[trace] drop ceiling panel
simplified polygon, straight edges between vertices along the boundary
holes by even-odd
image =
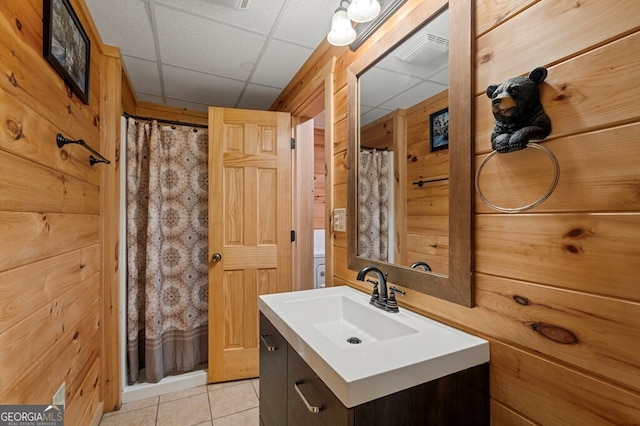
[[[211,19],[218,22],[266,35],[271,31],[272,25],[283,6],[285,0],[250,0],[247,9],[240,9],[228,6],[239,2],[240,1],[218,0],[156,0],[156,4],[168,6],[177,10],[183,10],[195,15],[200,15]],[[303,1],[297,0],[293,2],[303,3]]]
[[[388,101],[381,104],[380,107],[388,110],[405,109],[415,105],[447,89],[447,87],[440,84],[427,81],[425,81],[409,89],[397,96],[392,98]]]
[[[247,10],[238,9],[241,0],[85,0],[103,41],[120,49],[136,95],[139,100],[202,111],[206,111],[208,105],[254,109],[267,109],[274,101],[329,31],[332,15],[341,2],[337,0],[248,0]],[[372,108],[385,103],[393,104],[389,81],[401,82],[400,90],[417,85],[424,80],[447,84],[446,60],[429,62],[428,70],[419,72],[411,67],[400,68],[400,60],[396,59],[383,70],[374,71],[373,90],[366,90],[363,99]],[[449,38],[444,15],[430,24],[431,31],[440,37]],[[411,52],[410,60],[424,61],[424,54]],[[388,112],[376,110],[367,115],[373,116]],[[397,76],[391,70],[402,73]]]
[[[167,98],[167,102],[171,105],[176,107],[185,109],[193,111],[208,112],[209,105],[205,104],[186,101],[179,99]]]
[[[339,6],[339,2],[335,0],[290,0],[287,4],[277,28],[274,34],[276,38],[305,46],[314,50],[318,45],[327,35],[331,27],[331,22],[334,11]],[[252,0],[256,2],[265,0]]]
[[[159,40],[160,52],[163,63],[206,72],[243,81],[248,77],[249,72],[240,67],[245,62],[255,62],[265,42],[265,37],[203,18],[180,12],[161,6],[156,6],[156,13],[159,31]]]
[[[238,108],[258,110],[268,110],[273,102],[281,92],[281,89],[264,86],[253,84],[249,84],[246,88],[241,100],[237,106]]]
[[[369,110],[361,115],[361,126],[364,126],[375,120],[388,114],[393,111],[380,108],[374,108]]]
[[[137,96],[138,100],[144,102],[148,102],[158,104],[162,104],[164,99],[160,96],[149,95],[142,93],[137,93]]]
[[[144,93],[150,95],[162,96],[162,92],[158,68],[156,62],[123,55],[125,65],[133,85],[138,93]]]
[[[266,49],[264,54],[255,71],[252,82],[282,89],[286,86],[295,74],[296,70],[302,67],[302,66],[313,51],[311,48],[302,47],[285,42],[272,39]]]
[[[119,47],[124,54],[152,60],[156,60],[156,52],[149,14],[148,3],[140,1],[122,0],[86,0],[104,43]],[[126,13],[121,12],[126,10]]]
[[[168,98],[171,98],[208,105],[226,107],[234,107],[239,98],[244,86],[243,82],[185,69],[164,65],[163,72],[165,83],[165,93]]]
[[[387,101],[398,93],[403,91],[420,83],[420,79],[406,75],[396,74],[387,70],[376,68],[372,68],[366,72],[360,80],[360,84],[361,102],[367,105],[378,106]],[[388,84],[392,82],[395,84]]]

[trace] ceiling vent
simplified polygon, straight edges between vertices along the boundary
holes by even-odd
[[[448,53],[449,45],[449,40],[445,38],[432,34],[426,31],[420,31],[404,43],[396,52],[396,58],[408,63],[417,65],[424,64],[436,59],[444,54]]]

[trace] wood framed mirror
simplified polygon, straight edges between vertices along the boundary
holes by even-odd
[[[448,2],[440,0],[426,0],[422,2],[408,2],[397,12],[403,16],[394,16],[380,29],[385,33],[374,43],[368,44],[366,50],[347,68],[348,96],[348,162],[349,166],[347,215],[348,265],[351,270],[358,271],[365,266],[374,265],[387,274],[388,282],[468,307],[474,305],[473,270],[473,166],[472,109],[474,98],[474,86],[472,81],[473,47],[472,28],[473,2]],[[394,177],[395,193],[389,197],[391,205],[398,208],[391,213],[401,217],[392,222],[401,224],[396,227],[390,225],[390,234],[396,238],[389,245],[389,257],[364,257],[358,247],[359,241],[358,171],[361,165],[360,157],[363,128],[361,121],[369,121],[362,116],[361,101],[367,95],[360,92],[360,78],[385,60],[391,52],[397,52],[406,41],[415,45],[415,36],[444,14],[448,15],[448,93],[438,95],[446,106],[448,117],[448,148],[429,153],[431,133],[429,129],[433,118],[426,114],[426,123],[421,123],[428,152],[422,156],[432,155],[448,156],[448,167],[439,181],[448,193],[448,218],[443,218],[449,235],[439,240],[430,240],[433,250],[447,251],[444,260],[430,271],[411,268],[410,264],[417,259],[407,255],[406,238],[410,227],[402,217],[407,209],[407,193],[413,183],[407,172],[407,161],[421,161],[420,154],[414,160],[402,140],[408,127],[405,107],[390,109],[388,114],[376,119],[388,122],[381,127],[388,130],[391,125],[394,141]],[[429,241],[428,237],[414,239],[414,241]],[[443,108],[439,108],[437,117],[443,116]],[[380,91],[386,90],[387,86],[378,86]]]

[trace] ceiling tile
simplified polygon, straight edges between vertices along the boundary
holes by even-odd
[[[148,3],[137,0],[112,0],[108,1],[102,0],[86,0],[87,5],[99,31],[103,42],[120,48],[123,54],[156,61],[156,53],[149,15]],[[126,13],[121,12],[126,9]]]
[[[163,63],[201,71],[244,81],[250,73],[240,67],[245,62],[255,63],[265,41],[265,37],[247,32],[206,19],[183,13],[164,7],[156,7],[157,22],[160,50]]]
[[[390,71],[377,68],[372,68],[365,73],[360,79],[360,96],[361,102],[367,105],[376,106],[381,104],[397,94],[419,83],[419,79],[406,75],[402,75],[396,74]],[[395,84],[388,84],[392,82]]]
[[[245,109],[264,110],[268,110],[278,96],[281,92],[281,89],[253,84],[249,84],[246,89],[237,107]]]
[[[248,8],[243,10],[227,6],[231,4],[237,3],[227,0],[155,0],[155,4],[162,4],[194,14],[204,16],[221,23],[225,23],[259,33],[266,36],[271,31],[273,23],[278,15],[282,7],[285,0],[250,0]]]
[[[331,27],[331,20],[336,8],[340,5],[338,0],[314,0],[296,1],[289,1],[276,30],[274,34],[276,38],[305,46],[314,50],[318,45],[327,35]]]
[[[389,110],[380,108],[373,108],[366,112],[361,115],[360,122],[361,126],[364,126],[379,118],[391,113],[393,110]]]
[[[203,112],[208,112],[209,105],[207,104],[191,102],[178,99],[167,98],[167,102],[171,105],[180,108],[184,108],[188,110],[198,111]]]
[[[298,46],[278,40],[271,40],[253,75],[252,82],[282,89],[289,83],[297,71],[301,68],[313,51],[313,49]]]
[[[137,57],[123,56],[125,67],[134,87],[136,92],[140,92],[152,95],[161,96],[162,93],[158,68],[156,62],[135,58]]]
[[[162,104],[163,100],[161,96],[150,95],[143,93],[136,93],[136,94],[138,101],[148,102],[158,104]]]
[[[167,97],[187,101],[215,106],[228,107],[234,107],[239,98],[245,83],[234,80],[203,73],[165,65],[163,67],[163,74],[165,82],[165,93]]]
[[[447,89],[447,86],[427,81],[425,81],[413,87],[397,96],[392,98],[379,106],[385,109],[392,110],[400,108],[408,108],[417,104]]]

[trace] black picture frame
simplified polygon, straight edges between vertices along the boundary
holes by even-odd
[[[43,0],[43,55],[63,79],[65,83],[78,97],[85,104],[89,104],[90,48],[90,41],[71,5],[68,0]]]
[[[448,149],[449,143],[449,119],[448,108],[446,108],[430,114],[430,152],[439,151],[439,150]]]

